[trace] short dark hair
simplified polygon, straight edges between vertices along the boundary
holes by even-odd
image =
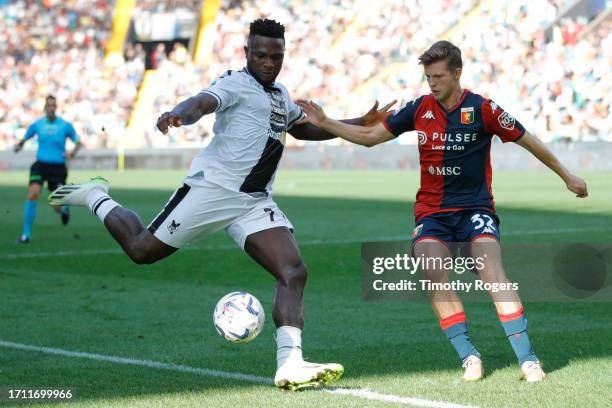
[[[461,50],[451,42],[444,40],[435,43],[419,57],[419,64],[426,66],[439,61],[446,60],[448,68],[451,70],[458,68],[462,68],[462,63]]]
[[[256,35],[272,38],[279,38],[284,40],[284,36],[285,28],[282,24],[274,20],[266,19],[258,19],[253,21],[250,25],[249,38]]]
[[[45,98],[45,102],[49,102],[47,101],[52,100],[56,101],[58,99],[53,95],[49,95]]]

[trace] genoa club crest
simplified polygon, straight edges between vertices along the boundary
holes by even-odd
[[[472,107],[468,107],[466,108],[461,108],[461,113],[460,111],[461,119],[461,124],[466,125],[473,124],[474,122],[474,108]]]

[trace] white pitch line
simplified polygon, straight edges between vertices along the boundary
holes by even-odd
[[[55,257],[81,255],[119,254],[124,252],[119,248],[109,248],[105,249],[79,250],[47,252],[23,253],[6,254],[0,255],[0,259],[16,259],[46,257]],[[502,231],[502,238],[505,236],[518,236],[548,234],[563,234],[583,232],[599,232],[612,231],[612,226],[608,227],[592,227],[545,229],[517,230],[505,232]],[[342,244],[353,244],[367,242],[383,242],[409,240],[409,236],[388,236],[384,237],[371,237],[359,239],[353,238],[349,239],[315,240],[308,240],[298,241],[299,246],[312,246]],[[192,246],[187,246],[180,251],[207,250],[221,250],[236,249],[238,245],[232,244],[216,244],[218,245]]]
[[[247,382],[269,384],[273,383],[269,378],[247,374],[237,373],[201,368],[197,368],[169,363],[165,363],[148,360],[141,360],[129,358],[82,352],[72,351],[55,348],[43,347],[11,342],[9,341],[0,340],[0,347],[30,351],[63,356],[109,362],[118,364],[142,366],[152,368],[162,369],[188,373],[204,375],[205,376],[239,380]]]
[[[419,407],[440,408],[477,408],[474,406],[460,405],[460,404],[429,400],[411,397],[404,397],[393,395],[379,393],[366,389],[357,389],[337,388],[335,389],[324,389],[326,392],[339,395],[348,395],[360,398],[371,400],[387,402]]]
[[[83,352],[73,351],[55,348],[37,346],[0,340],[0,347],[51,354],[68,357],[79,358],[118,364],[139,366],[201,375],[209,377],[238,380],[258,384],[273,385],[273,381],[269,378],[261,376],[186,366],[149,360],[142,360],[130,358]],[[364,399],[386,402],[418,407],[439,408],[477,408],[477,407],[445,402],[409,397],[403,397],[391,394],[384,394],[364,389],[349,389],[337,387],[323,390],[334,395],[346,395]]]

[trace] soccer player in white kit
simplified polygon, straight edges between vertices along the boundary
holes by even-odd
[[[178,104],[171,112],[162,113],[156,125],[165,135],[169,128],[194,124],[205,114],[216,113],[213,140],[193,162],[182,187],[177,190],[157,216],[146,229],[137,214],[114,201],[108,194],[109,185],[103,178],[95,178],[86,184],[62,186],[50,195],[49,202],[54,205],[63,204],[87,206],[96,214],[129,257],[138,264],[149,264],[165,258],[189,242],[223,229],[258,263],[277,279],[272,315],[277,327],[277,370],[274,382],[280,388],[295,390],[326,385],[342,376],[344,369],[340,364],[318,364],[306,362],[302,359],[301,334],[303,326],[303,292],[307,277],[307,270],[292,233],[293,226],[272,198],[272,184],[284,147],[286,131],[301,140],[327,140],[335,136],[310,124],[300,122],[304,116],[302,109],[293,102],[284,86],[274,81],[281,70],[284,56],[284,26],[275,21],[265,19],[252,22],[246,48],[247,67],[239,71],[228,71],[200,93]],[[373,125],[386,118],[390,104],[379,110],[377,102],[365,116],[345,121],[352,124]]]

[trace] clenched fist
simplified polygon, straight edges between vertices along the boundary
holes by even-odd
[[[157,123],[157,127],[163,134],[167,134],[169,127],[179,127],[182,125],[180,117],[177,113],[173,112],[165,112],[158,118]]]

